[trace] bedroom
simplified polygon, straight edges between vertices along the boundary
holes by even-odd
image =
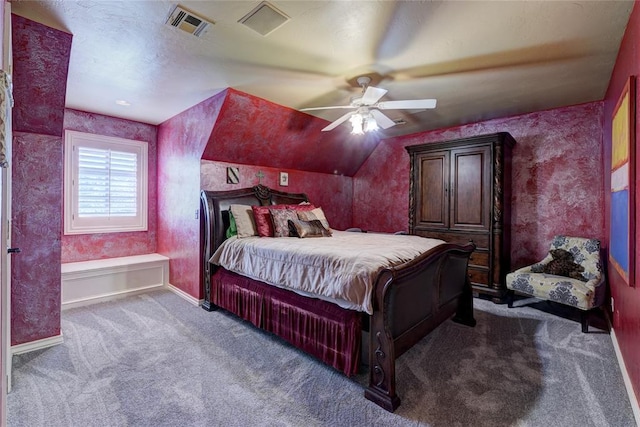
[[[14,275],[13,345],[60,335],[59,293],[49,291],[60,287],[60,271],[53,267],[63,261],[79,261],[73,249],[83,242],[62,236],[56,224],[63,181],[49,178],[61,174],[62,154],[57,141],[62,141],[62,129],[71,121],[82,130],[136,139],[157,140],[156,212],[150,212],[150,232],[130,236],[125,246],[105,235],[83,251],[82,257],[109,257],[158,252],[171,258],[170,283],[196,300],[202,299],[198,276],[198,221],[194,219],[200,188],[227,190],[226,167],[230,165],[240,167],[242,186],[256,185],[259,170],[265,175],[262,182],[277,189],[279,171],[289,172],[289,191],[305,191],[314,202],[326,208],[328,217],[337,229],[355,226],[378,231],[393,231],[406,228],[409,172],[404,147],[412,144],[445,140],[507,130],[516,138],[518,150],[514,155],[514,226],[512,268],[542,258],[554,233],[561,229],[563,233],[599,237],[607,246],[609,146],[612,109],[627,77],[639,73],[634,59],[640,27],[640,9],[632,12],[616,63],[604,97],[592,102],[497,118],[389,138],[376,146],[370,156],[354,161],[351,151],[340,157],[351,161],[349,170],[337,175],[327,165],[334,156],[308,155],[301,146],[295,149],[298,158],[273,160],[269,150],[254,150],[254,160],[231,161],[239,148],[225,145],[226,137],[240,133],[234,118],[256,116],[256,129],[269,129],[275,117],[288,118],[292,110],[232,89],[220,93],[157,126],[146,125],[93,113],[65,109],[66,71],[72,42],[70,36],[28,23],[13,30],[44,31],[57,40],[57,50],[40,46],[36,52],[20,50],[29,45],[14,34],[14,56],[22,58],[51,58],[46,85],[33,78],[24,93],[16,92],[16,107],[22,111],[42,114],[40,107],[45,106],[46,121],[36,118],[21,129],[16,119],[14,154],[25,166],[24,182],[14,177],[14,212],[18,212],[14,227],[23,234],[21,261],[37,266],[41,280],[37,287]],[[615,302],[614,328],[624,362],[637,396],[640,387],[640,359],[638,319],[640,300],[637,290],[623,283],[615,274],[610,274],[609,283]],[[296,144],[295,127],[281,126],[268,149],[277,151],[280,144]],[[39,211],[54,212],[29,227],[19,223],[37,204]],[[49,252],[29,256],[28,245],[44,235],[51,246]],[[313,156],[317,162],[302,171],[297,164]],[[259,141],[255,135],[242,133],[249,143]],[[567,209],[575,213],[568,222],[566,216]],[[19,268],[13,274],[27,274]],[[26,191],[19,198],[15,191]],[[46,186],[32,185],[46,181]]]

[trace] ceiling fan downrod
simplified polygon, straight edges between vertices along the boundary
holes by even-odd
[[[357,78],[356,81],[361,88],[363,93],[365,92],[371,81],[371,78],[368,76],[361,76]]]

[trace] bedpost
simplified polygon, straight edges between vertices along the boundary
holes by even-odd
[[[459,303],[456,314],[453,318],[453,321],[467,326],[474,327],[476,326],[476,321],[473,314],[473,297],[472,286],[468,276],[465,281],[465,285],[463,289],[463,292],[460,297]]]
[[[212,224],[211,211],[208,199],[205,191],[201,191],[201,234],[201,251],[202,255],[201,260],[201,279],[204,295],[204,301],[201,307],[207,311],[216,311],[218,307],[211,303],[210,292],[211,294],[211,264],[208,262],[211,256],[212,240],[211,231]]]
[[[395,372],[395,353],[394,340],[386,320],[388,298],[385,298],[387,288],[393,282],[393,273],[389,270],[384,270],[377,282],[373,297],[373,314],[371,318],[369,346],[369,386],[365,391],[365,398],[372,401],[388,411],[394,412],[400,404],[400,398],[396,395]]]

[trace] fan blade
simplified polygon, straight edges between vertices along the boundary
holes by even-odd
[[[375,118],[376,122],[381,128],[386,129],[395,125],[396,123],[384,114],[378,110],[374,109],[373,109],[369,111],[373,116]]]
[[[299,111],[308,111],[317,110],[336,109],[352,109],[357,108],[359,107],[349,105],[349,106],[344,105],[346,106],[337,106],[317,107],[312,107],[300,109]]]
[[[362,104],[366,105],[370,105],[374,104],[383,96],[387,93],[387,90],[370,86],[366,90],[364,94],[361,99]]]
[[[354,113],[355,112],[348,112],[321,130],[324,131],[328,131],[332,130],[341,124],[349,119]]]
[[[383,110],[388,109],[432,109],[436,107],[436,99],[419,99],[415,100],[405,100],[380,102],[375,106]]]

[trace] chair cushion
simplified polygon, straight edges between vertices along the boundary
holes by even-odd
[[[595,307],[595,287],[600,284],[600,280],[592,280],[585,282],[567,277],[552,275],[544,273],[534,273],[529,266],[507,274],[506,279],[507,288],[518,292],[542,299],[548,300],[578,308],[584,310],[588,310]]]

